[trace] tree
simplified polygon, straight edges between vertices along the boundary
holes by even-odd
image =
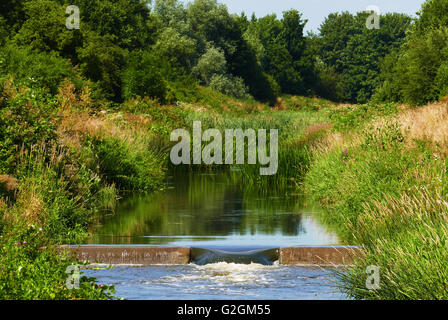
[[[64,57],[72,59],[75,63],[77,62],[76,51],[76,47],[81,45],[81,34],[79,30],[68,30],[65,25],[66,16],[64,7],[56,2],[49,0],[43,0],[41,1],[28,1],[23,4],[23,8],[26,19],[19,29],[13,39],[15,43],[21,46],[27,46],[40,51],[57,53]]]
[[[403,42],[411,20],[408,16],[401,14],[387,14],[380,17],[381,29],[366,29],[365,22],[370,13],[361,12],[354,16],[346,12],[341,14],[330,14],[321,26],[319,38],[315,44],[319,48],[315,51],[324,64],[324,69],[331,69],[342,77],[344,91],[343,99],[350,102],[364,103],[369,100],[380,83],[380,63],[385,56],[400,47]]]
[[[375,99],[402,102],[420,105],[431,101],[435,101],[443,97],[448,93],[446,80],[447,76],[448,44],[448,0],[429,0],[424,3],[419,13],[419,17],[410,28],[406,36],[405,43],[397,50],[384,59],[381,70],[381,83],[375,94]]]
[[[168,62],[163,60],[163,58],[148,51],[143,52],[135,52],[130,56],[128,65],[123,77],[123,95],[124,99],[130,99],[136,96],[155,98],[160,100],[162,102],[166,102],[168,87],[165,71],[170,68]]]
[[[213,76],[218,75],[224,75],[227,71],[227,64],[225,56],[222,50],[214,48],[213,46],[210,46],[206,52],[202,55],[197,64],[193,69],[193,73],[198,75],[198,77],[206,84],[204,85],[209,85]]]
[[[103,93],[106,97],[115,101],[121,101],[121,75],[126,63],[126,59],[128,55],[128,51],[115,45],[115,37],[111,35],[100,36],[94,32],[89,32],[84,35],[85,39],[82,47],[77,47],[77,53],[80,64],[80,68],[84,75],[98,83]]]

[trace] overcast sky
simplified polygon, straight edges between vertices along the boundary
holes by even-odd
[[[368,6],[373,5],[377,6],[382,13],[393,12],[405,13],[413,15],[419,10],[424,0],[217,0],[221,3],[226,4],[231,13],[240,13],[243,11],[250,17],[253,11],[259,17],[272,13],[275,13],[280,16],[282,12],[293,8],[299,10],[308,21],[306,28],[307,32],[311,30],[317,32],[320,25],[329,13],[347,11],[354,13],[365,10]],[[183,1],[188,2],[188,0]]]

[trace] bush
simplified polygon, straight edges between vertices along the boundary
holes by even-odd
[[[40,247],[47,244],[43,240],[39,228],[34,227],[30,227],[22,230],[9,238],[7,242],[0,239],[0,300],[15,300],[19,299],[28,300],[47,300],[51,299],[62,300],[87,299],[96,300],[108,300],[113,298],[111,294],[114,292],[114,288],[110,286],[103,286],[96,283],[95,279],[86,277],[81,275],[79,282],[79,289],[68,289],[66,285],[66,279],[70,275],[66,273],[67,267],[77,263],[76,261],[58,253],[54,247],[48,247],[44,251]]]
[[[207,51],[200,57],[197,64],[193,69],[193,73],[197,75],[207,86],[211,83],[213,76],[220,75],[224,75],[227,71],[227,62],[223,51],[219,49],[213,47],[209,47]]]
[[[51,142],[55,137],[55,131],[58,121],[58,100],[39,89],[31,89],[24,91],[20,91],[16,86],[15,81],[7,80],[2,83],[2,92],[0,95],[0,167],[0,171],[10,172],[16,163],[16,155],[21,148],[29,149],[34,144],[41,142]]]
[[[8,45],[0,49],[0,74],[3,78],[13,76],[16,84],[35,89],[42,88],[47,90],[52,94],[57,94],[59,86],[66,77],[75,84],[77,88],[81,87],[83,83],[79,77],[75,73],[69,62],[59,57],[50,54],[38,52],[25,47],[17,47],[13,45]]]
[[[216,74],[211,77],[209,87],[227,95],[232,96],[239,99],[249,99],[250,97],[248,93],[248,88],[246,87],[242,78],[225,75],[220,75]]]
[[[136,54],[131,57],[123,77],[123,98],[128,100],[136,96],[156,98],[164,102],[167,94],[167,82],[163,70],[163,65],[167,62],[162,62],[160,58],[148,52],[145,52],[141,54]],[[166,69],[168,66],[164,65]]]
[[[402,102],[417,105],[422,105],[428,102],[436,101],[447,94],[446,79],[447,68],[445,62],[448,58],[448,28],[446,24],[448,17],[446,11],[448,0],[429,0],[424,3],[419,14],[420,18],[415,23],[407,34],[405,43],[398,52],[393,53],[386,57],[382,63],[380,79],[381,83],[377,89],[374,98],[379,101],[389,101]]]
[[[122,83],[121,81],[122,71],[126,64],[128,52],[115,44],[116,39],[110,35],[100,36],[92,32],[85,34],[85,39],[82,47],[77,47],[77,55],[80,62],[80,69],[84,75],[98,84],[104,96],[116,102],[122,101]]]
[[[316,91],[318,95],[324,98],[334,101],[343,101],[344,97],[344,79],[342,75],[337,74],[334,68],[328,67],[323,64],[323,62],[317,62],[316,65],[318,81]]]

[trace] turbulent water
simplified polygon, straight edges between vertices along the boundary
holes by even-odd
[[[247,300],[270,299],[294,300],[299,299],[303,300],[316,299],[345,299],[347,298],[336,289],[334,271],[328,269],[295,267],[291,266],[282,266],[277,263],[271,266],[256,264],[239,264],[222,262],[200,266],[192,264],[183,266],[156,266],[136,268],[124,267],[117,267],[107,270],[85,270],[87,275],[97,277],[100,283],[115,285],[119,297],[129,299],[166,299],[181,300],[220,299],[230,300],[235,299]]]

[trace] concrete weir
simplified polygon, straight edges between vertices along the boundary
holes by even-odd
[[[124,265],[141,265],[145,266],[152,265],[175,264],[177,265],[188,264],[190,261],[190,248],[186,247],[163,247],[141,246],[113,246],[106,245],[102,246],[63,246],[64,249],[68,249],[71,253],[75,253],[80,261],[81,261],[93,264]]]
[[[363,255],[363,251],[359,247],[343,246],[308,247],[304,246],[242,252],[228,252],[224,251],[182,247],[168,247],[129,245],[116,246],[112,245],[82,245],[80,246],[61,246],[61,249],[68,250],[70,254],[76,254],[79,260],[85,262],[92,264],[123,265],[137,265],[141,266],[158,265],[178,265],[187,264],[191,262],[201,264],[219,262],[252,263],[272,264],[271,262],[278,260],[280,264],[287,265],[316,266],[325,266],[348,265],[353,264],[354,259]]]
[[[279,263],[286,265],[317,265],[324,266],[345,265],[349,265],[353,264],[355,258],[360,258],[363,254],[362,248],[350,246],[327,246],[325,247],[297,247],[281,248],[279,255]]]

